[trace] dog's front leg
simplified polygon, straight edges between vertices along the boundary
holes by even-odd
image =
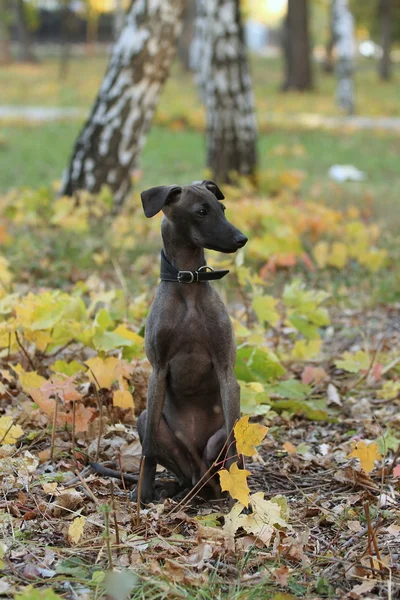
[[[156,443],[159,426],[162,416],[165,398],[166,386],[166,371],[159,369],[154,369],[149,379],[147,402],[146,422],[144,438],[142,441],[142,461],[144,461],[142,480],[141,501],[145,503],[154,499],[154,483],[157,464],[157,458]]]
[[[237,459],[237,453],[235,439],[234,441],[233,429],[236,422],[240,417],[240,387],[236,379],[233,369],[229,368],[218,372],[219,379],[221,398],[225,424],[227,435],[227,459],[226,466],[229,468],[232,463]],[[241,459],[239,459],[239,464],[241,464]]]

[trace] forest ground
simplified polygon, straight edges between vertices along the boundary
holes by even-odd
[[[256,455],[246,460],[251,493],[261,492],[280,507],[279,518],[264,514],[261,529],[228,515],[228,504],[195,499],[180,505],[171,500],[138,513],[122,486],[92,473],[87,466],[89,456],[114,463],[120,455],[125,469],[137,470],[139,452],[134,417],[143,407],[149,369],[143,354],[143,324],[158,279],[159,219],[145,220],[137,191],[154,184],[188,182],[203,175],[203,116],[197,112],[193,89],[184,73],[169,82],[136,175],[136,190],[122,215],[113,221],[107,215],[108,194],[86,199],[79,210],[65,199],[57,199],[52,182],[60,176],[80,124],[76,122],[33,125],[2,123],[0,147],[0,285],[0,355],[1,365],[0,412],[1,493],[0,506],[0,592],[4,597],[28,600],[103,598],[110,589],[116,598],[273,599],[314,598],[395,598],[400,589],[399,554],[400,355],[399,182],[400,136],[383,131],[334,131],[276,128],[262,123],[262,109],[335,114],[332,79],[321,75],[320,93],[278,96],[279,66],[275,61],[254,64],[261,128],[259,190],[252,190],[244,181],[240,190],[226,188],[227,217],[244,230],[250,240],[245,252],[230,263],[231,275],[219,289],[233,318],[238,345],[237,377],[242,381],[242,411],[270,428]],[[11,86],[1,86],[0,103],[87,106],[98,84],[105,59],[78,63],[66,85],[55,84],[56,63],[51,61],[36,67],[11,67]],[[360,109],[371,115],[399,115],[395,84],[377,84],[371,68],[359,71]],[[333,183],[327,176],[331,164],[353,164],[368,175],[364,182]],[[8,430],[9,420],[21,430]]]

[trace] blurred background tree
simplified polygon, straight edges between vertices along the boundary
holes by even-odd
[[[368,0],[361,2],[355,0],[351,0],[350,5],[358,28],[359,38],[374,42],[375,47],[371,47],[370,54],[379,59],[378,66],[378,71],[379,75],[382,80],[388,80],[392,77],[391,60],[391,55],[393,44],[400,42],[400,0]]]
[[[35,3],[31,2],[24,2],[24,0],[13,0],[12,5],[14,12],[14,19],[15,27],[19,44],[19,60],[22,62],[29,62],[33,63],[37,62],[37,58],[33,50],[31,32],[38,28],[39,24],[38,14],[36,8]]]
[[[185,7],[182,34],[173,38],[164,33],[169,60],[177,48],[179,61],[157,115],[157,122],[175,128],[176,132],[187,130],[203,132],[205,122],[207,156],[202,164],[220,181],[232,181],[243,175],[253,177],[257,170],[257,133],[253,92],[254,80],[257,100],[257,114],[263,134],[268,130],[267,124],[280,113],[294,117],[306,113],[341,114],[355,110],[353,77],[362,81],[363,90],[356,102],[359,114],[380,114],[380,104],[369,101],[364,89],[373,94],[371,82],[376,75],[373,71],[378,63],[380,76],[386,80],[392,76],[396,59],[396,45],[400,40],[400,0],[348,0],[350,12],[354,11],[356,47],[360,52],[352,77],[352,60],[343,63],[342,44],[332,37],[332,7],[347,4],[342,0],[199,0],[179,0]],[[135,54],[132,49],[135,41],[140,45],[138,34],[123,37],[126,9],[131,14],[141,6],[159,5],[153,0],[0,0],[0,60],[4,63],[24,57],[29,60],[37,56],[44,61],[43,70],[38,67],[20,69],[15,65],[13,74],[21,83],[19,90],[9,86],[6,73],[0,83],[4,98],[11,98],[14,91],[20,103],[64,107],[88,106],[96,96],[90,116],[77,139],[62,190],[70,195],[81,189],[95,191],[105,184],[110,186],[119,204],[129,192],[139,157],[169,69],[162,60],[155,64],[151,54],[144,46]],[[347,99],[340,93],[340,110],[334,108],[334,80],[324,76],[323,68],[335,68]],[[389,85],[386,101],[388,114],[397,114],[397,102]],[[200,86],[201,100],[196,97],[191,74],[187,69],[195,69]],[[147,88],[140,88],[140,83],[152,68],[154,83],[147,79]],[[193,44],[196,19],[196,3],[199,13],[197,42]],[[111,59],[102,84],[100,80],[109,55]],[[156,38],[162,31],[151,29],[149,34]],[[277,92],[277,88],[290,92],[283,96]],[[254,76],[250,74],[249,57]],[[343,48],[353,44],[345,42]]]
[[[176,49],[178,36],[182,26],[183,0],[145,0],[141,2],[132,2],[119,37],[113,48],[109,64],[91,113],[78,137],[63,181],[61,194],[71,196],[83,189],[98,193],[103,185],[108,185],[113,192],[116,208],[123,203],[132,186],[131,175],[146,138],[162,87],[168,75]]]
[[[253,177],[257,166],[257,131],[252,84],[243,30],[239,0],[198,0],[198,7],[196,27],[196,38],[195,64],[200,91],[207,112],[207,130],[206,134],[207,152],[207,167],[218,182],[231,182],[233,177],[242,176]]]
[[[311,62],[311,47],[309,31],[309,0],[288,0],[288,4],[287,13],[283,30],[283,48],[285,60],[285,78],[282,87],[282,91],[295,90],[305,90],[313,88],[313,78]]]
[[[336,68],[338,82],[336,94],[339,107],[349,114],[353,114],[355,108],[354,87],[353,77],[355,52],[354,19],[349,7],[348,0],[332,0],[332,37],[335,50],[337,55]]]
[[[9,0],[0,0],[0,65],[7,65],[12,62],[11,43],[11,30],[12,16],[9,3]]]

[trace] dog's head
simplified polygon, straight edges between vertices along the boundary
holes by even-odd
[[[186,244],[227,253],[235,252],[246,244],[248,238],[243,234],[225,218],[225,206],[219,201],[225,198],[216,183],[207,180],[195,182],[188,186],[181,187],[176,185],[155,187],[142,192],[141,196],[144,212],[148,218],[152,217],[162,210],[165,216],[173,226],[176,233]]]

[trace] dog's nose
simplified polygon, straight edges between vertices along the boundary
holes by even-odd
[[[234,240],[238,246],[240,248],[244,246],[247,243],[248,239],[245,235],[241,234],[237,234],[234,238]]]

